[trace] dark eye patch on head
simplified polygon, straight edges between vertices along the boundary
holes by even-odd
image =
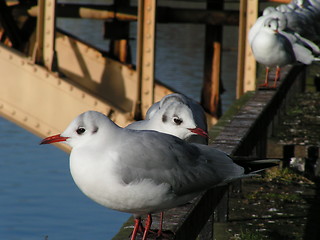
[[[162,122],[167,122],[167,115],[163,114],[165,115],[162,115]]]
[[[99,128],[98,127],[94,127],[94,128],[92,132],[93,133],[94,133],[98,132]]]

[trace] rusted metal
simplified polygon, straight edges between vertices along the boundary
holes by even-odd
[[[1,35],[5,35],[10,40],[10,44],[8,45],[12,45],[12,47],[16,49],[20,49],[23,43],[20,30],[17,25],[5,0],[0,0],[0,19],[1,25],[4,29],[4,33]],[[7,39],[3,39],[3,40],[8,41]]]
[[[119,21],[116,17],[118,7],[129,7],[129,1],[125,0],[119,0],[115,2],[114,9],[114,18],[111,20],[105,22],[104,28],[105,32],[104,37],[110,39],[110,44],[109,51],[113,57],[123,63],[132,64],[131,57],[129,42],[130,26],[130,22],[126,21]]]
[[[239,19],[238,11],[230,10],[223,11],[217,10],[189,9],[178,8],[162,7],[158,7],[157,14],[157,22],[162,23],[192,23],[216,25],[238,25]],[[101,5],[95,4],[78,4],[62,3],[57,5],[56,11],[57,17],[72,18],[87,18],[105,20],[117,18],[120,21],[137,21],[137,8],[132,6],[128,7],[119,6],[115,12],[114,10],[114,6]],[[37,12],[38,5],[26,9],[26,13],[30,16],[36,17],[38,13]]]
[[[202,90],[201,99],[201,103],[205,110],[209,113],[214,117],[218,119],[221,115],[220,83],[221,67],[220,62],[221,64],[222,38],[222,26],[211,26],[207,25],[206,28],[205,51],[204,76],[203,86]],[[219,1],[210,1],[206,4],[208,9],[223,9],[223,2]]]

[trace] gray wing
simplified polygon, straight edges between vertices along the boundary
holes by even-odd
[[[147,120],[151,119],[154,115],[160,108],[160,102],[157,102],[153,104],[148,110],[145,117],[145,120]]]
[[[166,183],[170,185],[173,192],[179,195],[202,191],[213,186],[224,183],[236,178],[243,177],[243,168],[235,164],[226,154],[211,147],[199,144],[189,144],[173,136],[152,131],[131,131],[130,136],[133,136],[124,140],[126,146],[120,146],[123,154],[120,158],[118,171],[122,177],[123,182],[127,184],[134,182],[138,182],[144,179],[150,179],[157,184]]]
[[[281,33],[285,38],[289,40],[292,46],[293,51],[297,61],[307,65],[311,64],[315,57],[314,56],[312,52],[313,49],[315,52],[319,52],[319,48],[312,42],[300,36],[299,34],[295,33],[289,33],[282,31]],[[285,47],[289,45],[285,44],[284,44]],[[288,51],[288,50],[289,49],[285,50]]]
[[[145,119],[147,120],[142,120],[134,122],[125,127],[125,128],[129,129],[138,130],[148,130],[149,126],[149,120]]]

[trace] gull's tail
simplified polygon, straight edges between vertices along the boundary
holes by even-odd
[[[278,166],[281,160],[277,159],[271,159],[265,158],[267,159],[260,159],[251,157],[235,156],[230,157],[232,158],[235,163],[239,165],[245,169],[245,173],[250,174],[255,174],[265,170],[272,167],[277,166]]]

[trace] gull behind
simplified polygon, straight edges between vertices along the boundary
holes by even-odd
[[[207,126],[206,116],[202,106],[190,98],[189,98],[182,94],[174,93],[175,94],[170,94],[162,98],[161,101],[154,103],[147,112],[145,120],[135,122],[127,126],[126,128],[138,130],[154,130],[172,135],[189,142],[206,144],[208,143]]]

